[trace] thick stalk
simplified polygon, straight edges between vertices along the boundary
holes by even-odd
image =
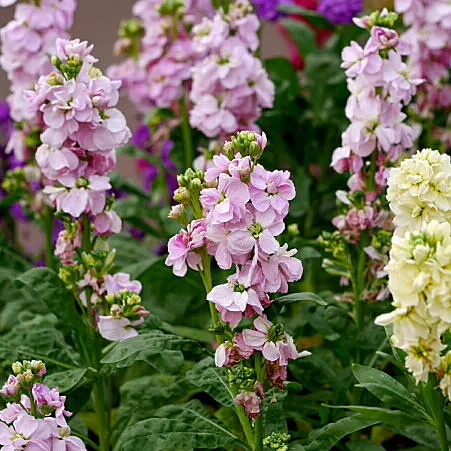
[[[105,396],[104,379],[99,376],[96,380],[93,387],[93,397],[94,411],[98,420],[98,428],[99,450],[102,451],[109,451],[109,431],[107,411],[107,406]],[[86,357],[91,360],[92,367],[99,371],[101,355],[101,342],[94,328],[92,328],[92,343],[94,348],[90,356],[88,351]],[[91,232],[89,216],[86,213],[82,218],[82,247],[84,252],[90,253],[92,249]],[[88,289],[87,295],[87,299],[90,299],[90,294]]]
[[[445,400],[440,390],[437,389],[438,380],[434,375],[430,375],[427,383],[421,386],[421,392],[424,404],[428,413],[433,421],[432,427],[433,426],[437,433],[440,445],[440,451],[449,451],[448,441],[446,431],[446,427],[444,415],[445,404]]]
[[[182,134],[184,150],[184,155],[185,169],[191,168],[194,158],[194,152],[192,136],[189,121],[185,98],[183,95],[179,103],[179,109],[181,121]]]
[[[254,445],[255,443],[254,450],[257,451],[263,451],[263,427],[262,418],[260,414],[255,421],[255,440]],[[260,383],[264,383],[264,377],[265,377],[263,369],[262,354],[259,352],[255,352],[255,369],[257,377],[257,381]]]
[[[247,441],[250,446],[253,447],[254,441],[254,437],[251,425],[250,424],[249,419],[246,415],[242,406],[235,405],[235,410],[241,425]],[[211,265],[210,258],[205,249],[202,254],[202,259],[203,269],[201,275],[207,295],[212,290]],[[217,325],[219,322],[219,315],[213,303],[209,301],[211,317],[213,325]],[[220,333],[215,336],[217,343],[220,344],[224,342],[224,338]]]
[[[53,212],[50,207],[46,207],[42,217],[43,225],[44,236],[45,256],[45,263],[48,268],[54,269],[54,252],[52,235],[53,233]]]

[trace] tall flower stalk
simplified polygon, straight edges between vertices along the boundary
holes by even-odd
[[[248,443],[255,450],[262,450],[264,435],[260,414],[267,387],[272,385],[282,390],[287,376],[287,365],[289,360],[308,355],[307,351],[298,353],[292,339],[281,324],[273,324],[267,317],[263,309],[272,303],[269,294],[288,291],[288,283],[298,280],[302,274],[302,263],[293,256],[296,252],[279,243],[276,237],[281,234],[285,226],[283,220],[288,213],[290,200],[296,195],[288,171],[267,171],[258,161],[266,145],[266,137],[249,131],[238,133],[225,143],[222,153],[213,158],[214,166],[206,171],[190,169],[178,177],[179,187],[173,198],[179,203],[171,209],[170,217],[179,221],[185,228],[169,240],[167,265],[172,266],[174,274],[183,277],[189,268],[199,272],[204,284],[212,318],[211,331],[216,338],[217,346],[215,359],[217,367],[226,367],[230,391],[235,397],[236,411]],[[212,279],[211,256],[222,270],[228,270],[234,266],[235,272],[224,284],[214,285]],[[241,331],[239,324],[243,318],[251,319],[251,326]]]
[[[383,200],[389,169],[413,144],[414,130],[406,122],[405,108],[411,101],[421,80],[412,74],[408,61],[409,49],[401,43],[396,31],[392,27],[398,16],[385,10],[356,20],[356,24],[370,32],[370,37],[363,48],[354,41],[342,51],[343,67],[348,77],[348,88],[351,93],[346,106],[346,115],[351,123],[342,136],[342,146],[334,151],[331,165],[339,173],[349,173],[348,190],[336,192],[343,212],[332,221],[338,231],[323,234],[322,239],[326,249],[333,253],[334,261],[325,261],[326,268],[341,276],[341,283],[352,286],[352,298],[355,322],[361,332],[366,324],[365,303],[382,300],[389,296],[386,287],[384,266],[389,247],[391,230],[390,215]],[[356,362],[362,359],[357,345]]]

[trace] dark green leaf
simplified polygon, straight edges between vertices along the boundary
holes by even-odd
[[[281,12],[289,14],[295,14],[300,15],[304,17],[309,20],[312,24],[319,28],[324,29],[333,29],[333,25],[328,22],[322,15],[316,12],[302,7],[297,5],[289,4],[281,4],[278,8]]]
[[[362,441],[355,441],[351,442],[346,446],[348,447],[350,451],[385,451],[385,448],[373,442],[366,440]]]
[[[145,200],[149,200],[149,195],[141,188],[131,183],[127,180],[123,178],[117,173],[113,172],[110,176],[111,182],[114,188],[133,194]]]
[[[422,414],[424,410],[416,401],[403,385],[388,375],[381,371],[376,369],[356,364],[354,364],[352,368],[354,375],[359,382],[357,386],[365,388],[378,398],[388,407],[395,407],[403,411],[411,414],[415,412]]]
[[[208,413],[199,401],[195,400],[183,405],[168,406],[158,411],[155,417],[140,422],[128,429],[121,438],[121,449],[125,451],[135,451],[139,449],[145,450],[160,451],[174,450],[181,451],[197,449],[212,449],[219,448],[232,449],[236,446],[242,446],[245,450],[250,448]]]
[[[216,367],[213,358],[207,357],[194,366],[186,375],[187,380],[196,386],[200,388],[210,395],[223,406],[233,406],[233,395],[228,387],[225,377],[224,370],[225,369]]]
[[[344,437],[352,433],[373,425],[380,423],[380,421],[366,418],[360,414],[356,414],[337,421],[337,422],[326,425],[321,429],[312,433],[309,437],[309,443],[306,447],[306,451],[327,451],[329,450]]]
[[[46,376],[44,381],[46,385],[52,388],[58,388],[60,393],[64,393],[72,389],[81,382],[87,371],[85,368],[81,368],[79,369],[69,370],[61,372],[52,373]]]

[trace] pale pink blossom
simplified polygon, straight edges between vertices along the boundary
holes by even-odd
[[[108,236],[120,233],[122,226],[122,222],[119,216],[112,210],[108,210],[102,212],[95,216],[93,221],[94,225],[94,231],[96,235],[101,236]]]
[[[104,282],[105,288],[108,294],[114,293],[118,293],[124,290],[134,292],[139,294],[142,289],[142,284],[137,280],[130,280],[130,274],[120,272],[113,275],[109,275],[109,274],[104,277]]]

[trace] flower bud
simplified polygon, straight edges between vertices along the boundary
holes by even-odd
[[[56,72],[53,72],[48,75],[47,82],[50,86],[54,86],[61,85],[64,83],[64,79],[61,74]]]
[[[174,193],[173,198],[175,201],[185,205],[189,204],[190,197],[189,192],[185,187],[181,187],[177,189],[176,189]]]
[[[186,214],[184,205],[182,204],[177,204],[179,205],[172,206],[169,215],[168,213],[168,218],[173,219],[177,221],[181,224],[183,225],[187,225],[188,223],[188,219]]]
[[[14,374],[17,375],[22,373],[23,367],[22,363],[18,362],[13,363],[12,365],[12,369]]]

